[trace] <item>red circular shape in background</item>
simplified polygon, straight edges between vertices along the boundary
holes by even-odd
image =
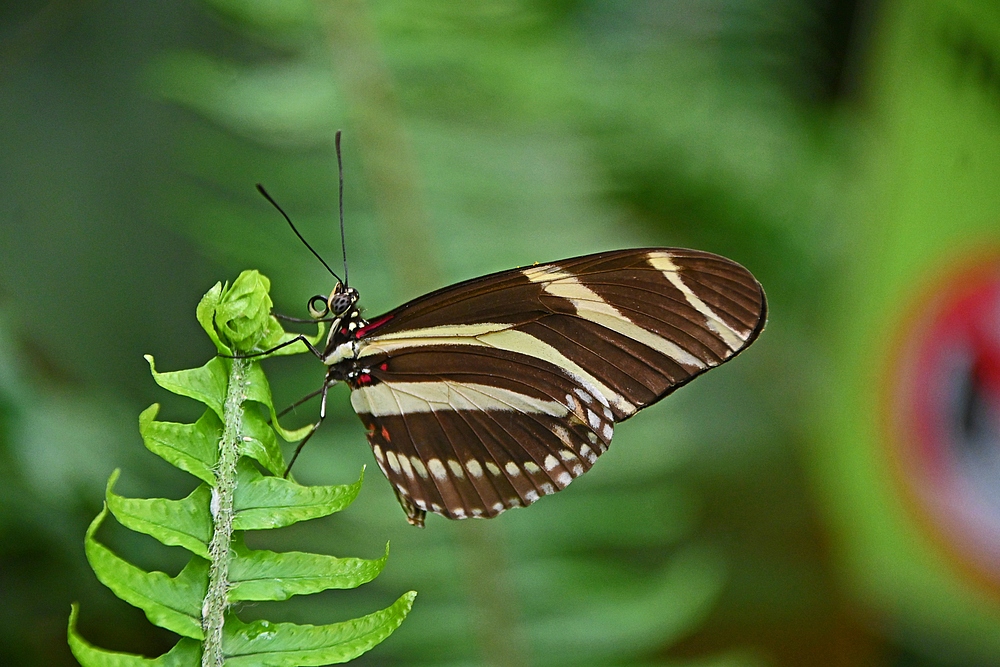
[[[927,513],[936,532],[945,537],[950,548],[996,582],[1000,583],[1000,260],[995,259],[972,270],[946,276],[907,322],[892,378],[892,424],[905,483]]]

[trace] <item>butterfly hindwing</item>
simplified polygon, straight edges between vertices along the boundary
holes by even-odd
[[[378,462],[394,487],[412,523],[420,523],[426,510],[454,518],[494,515],[559,490],[590,467],[610,442],[615,422],[622,421],[707,370],[732,358],[754,340],[764,325],[766,306],[762,287],[745,268],[720,256],[689,250],[656,248],[607,252],[488,275],[438,290],[401,306],[355,331],[356,346],[349,359],[336,360],[352,389],[352,403],[365,425]]]
[[[402,352],[371,367],[370,382],[352,392],[352,404],[366,426],[378,464],[389,479],[412,521],[420,522],[424,511],[433,511],[452,518],[491,517],[513,507],[529,505],[543,495],[555,493],[591,467],[610,442],[614,424],[611,409],[596,390],[584,386],[556,366],[527,355],[480,346],[455,348],[421,346]]]

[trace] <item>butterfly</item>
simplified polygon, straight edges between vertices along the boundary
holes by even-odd
[[[741,352],[758,337],[766,321],[766,297],[760,284],[747,269],[721,255],[672,247],[609,251],[485,275],[439,289],[372,319],[362,318],[358,291],[348,285],[345,249],[343,282],[301,235],[281,208],[259,184],[256,188],[278,209],[303,243],[338,281],[329,295],[314,295],[307,304],[312,320],[331,324],[324,346],[318,348],[301,335],[278,347],[300,341],[328,367],[321,395],[320,419],[298,446],[291,463],[325,418],[328,389],[342,381],[351,389],[351,404],[363,423],[378,466],[390,482],[410,524],[423,527],[428,511],[453,519],[493,517],[560,491],[593,466],[611,444],[615,425]],[[342,167],[340,173],[341,242],[344,247]],[[338,167],[341,162],[339,130],[336,136]]]
[[[742,351],[758,337],[766,320],[765,291],[749,271],[731,260],[706,252],[673,248],[646,248],[605,252],[491,274],[439,289],[370,320],[361,316],[358,290],[339,281],[328,297],[314,296],[309,305],[312,316],[332,324],[324,348],[310,347],[328,368],[323,388],[322,421],[328,388],[343,381],[351,390],[351,403],[365,427],[378,466],[387,477],[411,525],[423,526],[427,511],[451,518],[492,517],[559,491],[590,469],[611,443],[615,425]]]

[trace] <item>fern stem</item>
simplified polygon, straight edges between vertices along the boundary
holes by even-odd
[[[246,359],[232,359],[224,411],[224,430],[219,444],[220,452],[215,486],[212,491],[211,507],[213,519],[213,534],[209,549],[211,558],[208,589],[202,606],[202,625],[205,635],[202,657],[202,667],[222,667],[224,660],[222,642],[225,613],[228,607],[228,574],[229,556],[233,527],[233,499],[236,482],[236,471],[239,452],[238,439],[242,431],[243,403],[246,398],[247,371],[251,362]]]

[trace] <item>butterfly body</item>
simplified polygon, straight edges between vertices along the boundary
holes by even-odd
[[[437,290],[369,321],[359,315],[356,289],[338,286],[324,304],[336,315],[321,358],[329,366],[324,389],[343,381],[350,387],[352,405],[364,424],[378,465],[388,478],[411,524],[422,525],[427,511],[451,518],[491,517],[559,491],[590,468],[611,443],[615,425],[746,348],[761,333],[766,317],[766,301],[760,285],[746,269],[730,260],[704,252],[664,247],[606,252],[487,275]]]

